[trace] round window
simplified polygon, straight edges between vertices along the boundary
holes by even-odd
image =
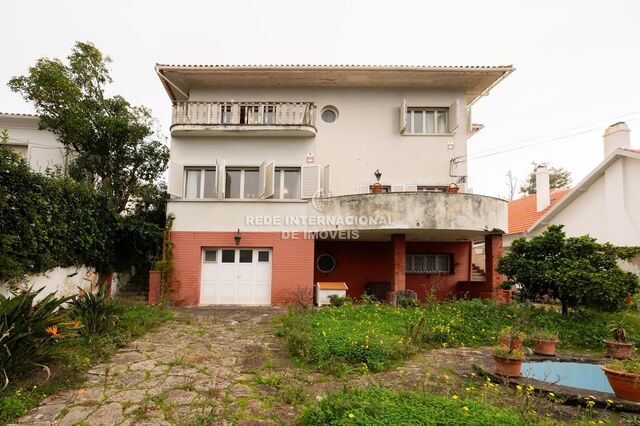
[[[321,115],[322,120],[328,123],[332,123],[335,122],[338,116],[338,112],[336,108],[332,106],[327,106],[322,110]]]
[[[325,254],[318,256],[317,260],[316,265],[319,271],[323,273],[330,273],[335,270],[336,266],[336,260],[334,256],[330,254]]]

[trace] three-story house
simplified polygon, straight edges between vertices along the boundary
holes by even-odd
[[[345,282],[350,296],[357,297],[367,292],[382,298],[401,290],[415,290],[421,299],[432,293],[441,298],[465,292],[475,295],[490,295],[499,279],[494,270],[501,247],[502,231],[507,229],[507,206],[504,200],[471,194],[467,185],[467,140],[483,126],[471,122],[471,106],[514,70],[511,66],[480,67],[326,66],[210,66],[156,65],[156,71],[172,102],[171,151],[168,213],[175,216],[170,236],[174,249],[174,300],[183,305],[233,304],[278,305],[311,295],[315,282]],[[482,238],[487,244],[484,280],[472,281],[472,244]]]

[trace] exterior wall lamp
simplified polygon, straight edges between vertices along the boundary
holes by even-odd
[[[236,247],[237,246],[239,246],[242,237],[241,237],[239,228],[238,227],[237,234],[233,237],[234,239]]]
[[[375,177],[376,177],[377,181],[380,181],[380,179],[382,175],[382,174],[379,170],[378,168],[374,173]]]

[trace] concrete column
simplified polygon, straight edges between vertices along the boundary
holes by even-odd
[[[406,267],[406,260],[405,253],[406,255],[405,234],[393,234],[391,237],[391,241],[393,261],[393,265],[392,292],[402,291],[406,289],[405,281]]]
[[[486,283],[489,291],[494,291],[505,278],[505,277],[496,271],[498,260],[503,254],[502,234],[489,234],[485,236],[485,273]]]

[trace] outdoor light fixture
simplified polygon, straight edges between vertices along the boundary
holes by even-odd
[[[235,245],[238,246],[240,244],[241,240],[242,237],[241,237],[239,228],[238,227],[237,233],[234,237]]]
[[[382,175],[382,174],[379,170],[378,168],[374,173],[375,177],[376,177],[377,181],[379,181]]]

